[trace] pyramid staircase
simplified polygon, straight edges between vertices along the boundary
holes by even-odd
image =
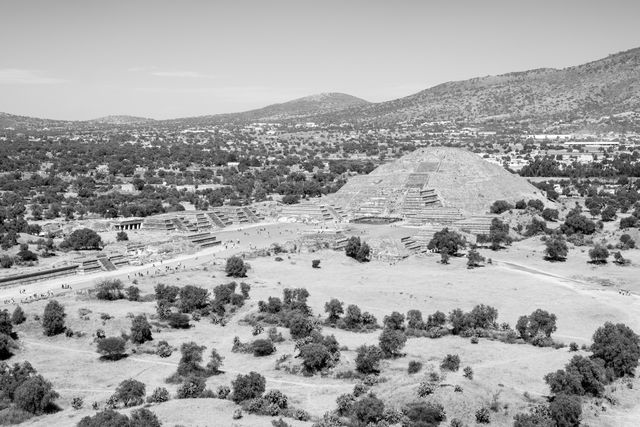
[[[111,262],[107,256],[102,256],[97,258],[97,261],[103,270],[109,271],[113,271],[117,269],[115,265]]]
[[[187,236],[187,239],[203,248],[209,247],[221,244],[221,241],[217,240],[216,236],[208,232],[204,233],[200,233],[192,235]]]

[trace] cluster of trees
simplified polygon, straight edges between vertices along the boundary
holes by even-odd
[[[328,315],[326,320],[326,324],[332,326],[342,329],[358,332],[363,332],[379,328],[376,317],[368,312],[362,312],[360,308],[354,304],[349,305],[344,310],[344,303],[334,298],[325,303],[325,311]]]
[[[579,425],[582,411],[581,404],[581,398],[585,396],[599,397],[603,396],[606,385],[619,378],[626,376],[633,376],[640,360],[640,337],[626,325],[607,322],[593,334],[590,357],[575,355],[564,368],[548,374],[544,377],[553,395],[553,400],[550,406],[550,415],[553,420],[563,419],[563,425],[572,426]]]
[[[598,161],[587,163],[580,163],[576,161],[569,165],[565,165],[559,162],[552,156],[537,156],[520,170],[519,175],[527,177],[559,177],[580,178],[593,177],[614,178],[622,176],[635,177],[640,176],[640,164],[637,153],[630,154],[626,153],[617,153],[610,158],[604,158]]]
[[[0,393],[5,401],[5,411],[10,411],[10,415],[5,412],[4,416],[11,419],[15,422],[21,422],[35,415],[39,415],[58,411],[59,409],[54,401],[60,396],[53,388],[52,384],[36,371],[36,370],[27,360],[21,364],[17,363],[11,366],[4,362],[0,362]]]

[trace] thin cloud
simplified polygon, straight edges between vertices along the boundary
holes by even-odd
[[[150,73],[155,76],[161,77],[182,78],[214,78],[214,76],[201,73],[193,71],[154,71]]]
[[[36,70],[8,68],[6,69],[0,69],[0,84],[36,85],[44,85],[65,83],[67,80],[46,76],[43,71]]]

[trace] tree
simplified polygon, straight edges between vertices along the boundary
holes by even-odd
[[[7,255],[4,255],[0,256],[0,267],[5,268],[10,268],[13,266],[14,262],[14,260],[10,257]]]
[[[101,354],[104,359],[109,360],[119,360],[125,356],[125,340],[120,337],[109,337],[98,340],[97,351]]]
[[[146,392],[145,384],[134,379],[128,379],[121,382],[118,386],[114,395],[114,397],[126,407],[138,406],[144,403],[144,399]]]
[[[16,258],[23,261],[24,262],[33,262],[38,260],[38,255],[33,252],[27,249],[22,249],[16,254]]]
[[[491,242],[490,248],[493,250],[499,250],[503,244],[510,245],[512,241],[511,237],[509,235],[509,225],[503,222],[497,218],[493,218],[490,227],[489,238],[490,244]]]
[[[220,368],[222,365],[224,357],[219,354],[215,348],[212,348],[210,358],[206,368],[207,368],[207,372],[214,375],[220,373]]]
[[[468,252],[467,257],[468,261],[467,262],[467,267],[469,268],[473,268],[481,266],[485,259],[486,258],[482,257],[478,251],[474,249],[472,249]]]
[[[232,386],[233,392],[232,399],[235,403],[239,403],[249,399],[260,397],[265,392],[266,379],[261,375],[253,371],[246,375],[238,375],[234,381],[232,381]]]
[[[127,233],[123,231],[121,231],[116,234],[116,241],[128,241],[129,239]]]
[[[360,309],[357,305],[351,304],[347,306],[346,313],[344,317],[345,324],[349,328],[354,328],[360,326],[362,322],[362,313]]]
[[[395,357],[399,355],[399,350],[403,348],[406,342],[407,338],[405,334],[400,330],[395,329],[385,328],[382,332],[379,338],[379,347],[383,352],[386,357]]]
[[[357,371],[363,374],[375,374],[379,373],[379,364],[384,355],[381,349],[377,346],[362,345],[357,349],[356,366]]]
[[[550,415],[556,424],[557,427],[575,427],[579,426],[582,412],[582,408],[580,399],[574,396],[570,396],[563,394],[558,394],[554,399],[549,406]]]
[[[596,264],[601,264],[606,263],[609,256],[610,255],[608,249],[604,246],[600,244],[596,244],[593,248],[589,250],[588,254],[592,262]]]
[[[141,314],[137,316],[132,320],[131,333],[131,339],[133,343],[140,344],[152,340],[152,336],[151,327],[147,320],[145,316]]]
[[[561,235],[557,235],[548,237],[545,243],[545,259],[551,261],[564,261],[568,253],[568,248],[565,239]]]
[[[634,331],[624,324],[620,323],[614,324],[610,322],[606,322],[603,326],[597,329],[593,336],[593,342],[591,349],[594,358],[599,358],[603,360],[605,368],[612,368],[616,376],[621,377],[625,375],[633,375],[636,367],[640,358],[640,338]]]
[[[427,247],[430,250],[436,250],[437,252],[444,253],[450,256],[457,254],[459,250],[466,247],[466,242],[463,236],[454,231],[449,231],[449,228],[445,228],[440,231],[436,232]]]
[[[540,200],[536,199],[532,199],[527,202],[527,206],[532,208],[538,211],[542,212],[544,208],[544,203]]]
[[[200,364],[202,361],[203,357],[202,357],[205,347],[197,345],[198,344],[192,341],[187,343],[183,343],[181,346],[181,358],[178,365],[177,372],[178,376],[186,377],[192,375],[199,375],[205,372],[205,370]]]
[[[616,217],[617,208],[611,205],[608,205],[602,210],[601,215],[601,219],[606,222],[614,220]]]
[[[312,259],[312,268],[318,269],[319,267],[320,269],[320,262],[322,262],[318,259],[314,259],[313,261]]]
[[[238,278],[242,277],[246,277],[247,267],[241,257],[236,256],[232,256],[227,259],[225,270],[227,276],[235,277]]]
[[[17,407],[30,413],[38,415],[43,413],[51,407],[59,395],[53,388],[50,382],[46,380],[40,375],[35,375],[25,381],[16,388],[14,395],[14,401]]]
[[[399,312],[393,311],[389,316],[385,316],[383,320],[384,327],[390,329],[399,330],[404,331],[405,327],[404,323],[405,321],[405,316]]]
[[[94,231],[87,228],[83,228],[72,232],[59,246],[64,249],[69,248],[73,250],[99,250],[102,246],[102,241],[100,236]]]
[[[303,338],[309,336],[314,329],[314,325],[308,317],[304,315],[300,314],[295,314],[291,319],[289,323],[289,327],[290,333],[293,339],[298,339]]]
[[[329,315],[327,321],[333,325],[340,317],[340,315],[344,313],[343,303],[337,299],[333,298],[325,304],[325,310]]]
[[[52,300],[46,305],[42,319],[43,331],[46,336],[52,336],[64,332],[65,328],[65,323],[64,319],[66,315],[64,311],[64,307],[58,302],[56,300]]]
[[[441,363],[440,367],[444,370],[454,371],[458,371],[460,366],[460,357],[456,354],[447,354]]]

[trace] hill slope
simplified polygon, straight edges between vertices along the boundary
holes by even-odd
[[[493,117],[528,118],[543,118],[598,117],[615,113],[640,110],[640,47],[582,65],[561,69],[541,69],[483,77],[462,81],[445,83],[400,99],[354,108],[335,114],[326,114],[321,119],[325,121],[341,121],[345,120],[386,123],[394,123],[405,120],[433,120],[468,119],[474,120]]]

